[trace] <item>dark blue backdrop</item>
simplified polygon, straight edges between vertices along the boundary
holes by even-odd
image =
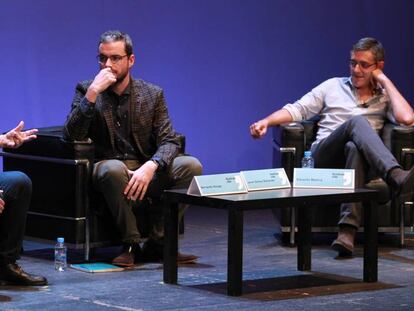
[[[134,41],[137,59],[133,74],[163,87],[168,101],[170,114],[176,129],[187,136],[187,150],[203,162],[206,173],[230,172],[247,169],[271,167],[271,140],[269,134],[264,140],[254,141],[249,136],[248,127],[251,122],[270,113],[289,101],[293,101],[317,84],[330,77],[347,75],[350,46],[362,36],[375,36],[386,46],[386,72],[410,102],[414,103],[414,61],[414,43],[412,39],[414,0],[354,0],[342,1],[320,0],[128,0],[74,0],[68,1],[46,0],[29,1],[17,0],[2,0],[0,7],[0,71],[1,116],[0,131],[5,131],[24,119],[28,127],[38,127],[62,124],[68,113],[75,85],[78,81],[93,77],[98,69],[95,58],[99,33],[109,29],[120,29],[129,33]]]

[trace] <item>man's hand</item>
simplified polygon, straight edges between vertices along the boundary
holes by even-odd
[[[137,170],[133,171],[128,170],[129,174],[130,174],[131,178],[127,186],[124,191],[124,193],[127,197],[129,199],[134,201],[138,199],[141,200],[143,199],[146,193],[148,186],[152,179],[158,167],[153,161],[148,161]]]
[[[266,134],[268,126],[268,122],[264,119],[259,121],[258,121],[250,125],[250,133],[253,138],[258,139],[256,138],[261,138]]]
[[[1,189],[0,192],[0,214],[2,213],[4,209],[5,203],[2,196],[3,195],[3,191]]]
[[[104,91],[105,90],[110,86],[116,82],[116,76],[111,70],[111,68],[104,68],[96,75],[92,83],[89,87],[86,94],[86,99],[87,97],[88,101],[94,103],[96,100],[97,95]]]
[[[24,122],[20,120],[20,122],[16,127],[5,134],[4,135],[0,135],[0,147],[13,148],[17,148],[26,142],[32,140],[36,138],[37,129],[33,129],[26,131],[22,131],[24,126]]]
[[[376,69],[372,71],[372,83],[374,87],[375,87],[378,82],[381,86],[381,87],[385,88],[385,83],[387,82],[388,78],[381,69],[377,68]]]

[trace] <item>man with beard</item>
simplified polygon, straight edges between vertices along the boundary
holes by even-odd
[[[410,126],[414,120],[413,109],[383,71],[384,65],[384,49],[381,43],[373,38],[362,38],[352,47],[349,64],[351,76],[342,78],[332,78],[322,83],[293,104],[289,104],[265,118],[254,123],[250,127],[250,133],[255,138],[260,138],[265,135],[269,126],[276,126],[282,123],[305,120],[319,115],[317,138],[310,148],[317,168],[344,168],[355,169],[355,187],[364,187],[368,170],[371,169],[386,181],[395,195],[411,193],[414,189],[414,168],[409,171],[404,171],[390,152],[384,145],[376,132],[382,129],[386,116],[390,121]],[[354,249],[354,240],[357,229],[360,223],[360,204],[342,204],[341,209],[341,218],[339,222],[339,231],[337,239],[332,243],[332,248],[338,252],[340,256],[350,256]]]
[[[47,285],[47,278],[26,273],[16,262],[19,257],[25,229],[27,211],[30,203],[32,188],[32,183],[28,176],[21,172],[13,171],[0,172],[0,283],[24,286],[38,286]],[[36,129],[23,131],[24,124],[22,120],[17,127],[3,135],[0,135],[0,148],[17,148],[26,142],[36,138]]]
[[[202,166],[195,157],[179,155],[180,141],[170,121],[162,88],[131,76],[130,71],[136,61],[130,36],[119,31],[107,31],[100,36],[97,59],[101,69],[93,80],[81,82],[77,85],[71,111],[65,124],[64,133],[67,138],[73,140],[81,140],[89,137],[94,141],[96,162],[93,171],[93,185],[103,196],[122,238],[124,245],[123,252],[113,260],[113,264],[128,267],[134,265],[134,261],[157,261],[163,259],[163,236],[161,196],[164,189],[173,188],[187,188],[193,176],[201,174]],[[144,201],[151,202],[150,213],[151,230],[148,239],[141,250],[139,243],[143,241],[137,223],[137,211]],[[196,256],[178,253],[178,262],[185,263],[196,261]]]

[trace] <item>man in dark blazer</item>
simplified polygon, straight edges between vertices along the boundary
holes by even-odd
[[[187,188],[193,176],[201,174],[202,166],[196,158],[189,156],[178,156],[181,145],[180,141],[172,126],[168,113],[162,89],[145,81],[133,79],[130,72],[135,61],[130,36],[119,31],[106,31],[100,37],[98,59],[100,70],[93,80],[81,82],[77,85],[71,111],[66,121],[64,131],[66,138],[73,140],[81,140],[89,137],[94,141],[96,160],[93,172],[93,184],[103,195],[123,240],[124,246],[123,252],[113,260],[114,265],[131,266],[138,260],[162,260],[163,231],[160,197],[165,188]],[[136,212],[144,202],[151,202],[150,212],[151,232],[141,251],[140,244],[142,239],[137,223]],[[198,257],[179,253],[178,258],[180,262],[193,262]]]
[[[7,284],[23,286],[40,286],[48,284],[46,278],[26,273],[17,263],[22,245],[25,228],[27,211],[30,203],[32,184],[28,176],[21,172],[13,171],[0,172],[0,284]],[[22,120],[18,126],[5,134],[0,136],[0,148],[17,148],[25,142],[36,138],[36,129],[23,131],[24,124]]]

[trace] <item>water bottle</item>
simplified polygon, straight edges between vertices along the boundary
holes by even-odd
[[[302,160],[302,168],[314,168],[314,159],[313,159],[311,151],[305,151],[304,154],[304,156]]]
[[[55,257],[54,266],[55,264],[55,270],[59,271],[63,271],[66,269],[67,265],[67,248],[65,244],[64,243],[64,238],[60,236],[57,240],[54,251]]]

